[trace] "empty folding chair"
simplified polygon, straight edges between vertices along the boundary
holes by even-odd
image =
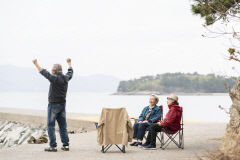
[[[125,108],[115,108],[117,109],[109,108],[103,108],[102,111],[99,123],[97,127],[98,131],[98,144],[103,147],[101,151],[104,153],[107,152],[109,148],[111,148],[114,144],[121,152],[125,153],[125,147],[128,143],[132,141],[133,133],[133,128],[129,117],[127,112]],[[122,147],[118,146],[122,144]]]

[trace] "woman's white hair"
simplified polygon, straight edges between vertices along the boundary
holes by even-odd
[[[149,97],[154,97],[154,98],[156,102],[156,105],[159,101],[159,98],[155,95],[153,94]]]

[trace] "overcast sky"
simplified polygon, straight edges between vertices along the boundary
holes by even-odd
[[[220,39],[207,39],[200,36],[206,31],[202,28],[203,21],[197,16],[192,15],[190,8],[191,1],[187,0],[170,0],[166,1],[158,0],[50,0],[0,0],[0,64],[10,64],[25,67],[33,67],[31,60],[37,57],[41,66],[50,69],[53,63],[60,63],[65,65],[65,57],[72,57],[75,73],[80,75],[103,74],[112,75],[124,79],[128,79],[146,75],[151,75],[168,72],[187,72],[212,73],[232,75],[237,72],[230,69],[234,66],[237,67],[237,63],[231,63],[224,59],[225,50],[228,48],[228,41],[224,41]]]

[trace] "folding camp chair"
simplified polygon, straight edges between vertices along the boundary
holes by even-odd
[[[181,118],[180,128],[177,132],[173,132],[166,129],[163,129],[160,133],[160,139],[158,136],[158,140],[159,139],[161,144],[160,148],[164,150],[172,141],[178,148],[184,149],[184,135],[183,128],[184,130],[183,125],[184,125],[183,122],[183,113],[182,111]],[[164,139],[164,134],[166,135],[168,139],[165,142]],[[175,140],[175,138],[177,138],[178,136],[178,141]]]
[[[95,124],[98,130],[98,144],[102,147],[101,150],[102,153],[106,153],[111,147],[115,145],[122,153],[125,153],[125,147],[132,138],[132,131],[133,133],[132,125],[127,112],[125,108],[103,108],[99,123],[95,122]],[[121,145],[122,147],[119,146]]]
[[[106,153],[108,149],[112,147],[112,145],[105,145],[107,146],[102,146],[101,152],[104,153]],[[121,152],[126,153],[125,146],[124,144],[121,149],[119,146],[120,145],[115,144],[116,147],[117,145],[117,147]],[[94,123],[97,129],[98,125],[98,122],[94,122]]]

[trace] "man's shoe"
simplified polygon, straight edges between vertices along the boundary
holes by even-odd
[[[62,146],[61,149],[65,151],[69,151],[69,146]]]
[[[142,148],[149,145],[150,144],[145,142],[144,144],[137,146],[141,148]]]
[[[156,150],[156,145],[150,145],[152,144],[145,146],[144,149],[149,150]]]
[[[45,148],[44,151],[49,152],[57,152],[57,147],[47,147],[49,148]]]
[[[142,142],[138,142],[133,146],[137,146],[142,145]]]
[[[129,145],[131,146],[135,146],[136,143],[139,143],[137,142],[133,142]]]

